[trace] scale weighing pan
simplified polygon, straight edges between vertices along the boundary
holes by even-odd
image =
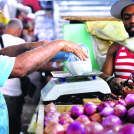
[[[88,74],[80,75],[73,75],[67,71],[52,71],[51,73],[53,77],[58,78],[63,78],[76,77],[85,77],[94,76],[98,76],[104,73],[96,70],[92,70],[92,72]]]

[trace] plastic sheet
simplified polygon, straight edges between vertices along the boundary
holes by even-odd
[[[65,54],[67,55],[65,56],[67,60],[66,67],[67,70],[73,75],[79,75],[90,74],[88,73],[92,72],[92,66],[90,58],[88,58],[85,62],[84,60],[80,60],[76,55],[72,53],[67,53],[69,54]],[[89,56],[89,50],[84,44],[78,43],[78,44]]]

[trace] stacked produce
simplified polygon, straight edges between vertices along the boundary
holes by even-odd
[[[71,108],[70,112],[64,112],[60,114],[57,110],[57,106],[52,103],[49,104],[45,106],[45,110],[44,129],[44,134],[134,134],[134,124],[133,126],[134,120],[134,94],[128,94],[124,99],[122,98],[117,99],[119,100],[111,101],[102,101],[98,106],[94,103],[92,102],[88,102],[83,106],[79,105],[75,105]]]

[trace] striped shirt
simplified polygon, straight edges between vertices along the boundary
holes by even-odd
[[[122,80],[127,80],[127,79],[130,75],[132,72],[133,69],[134,71],[134,55],[131,54],[126,47],[122,46],[120,46],[119,50],[116,57],[115,61],[114,65],[115,63],[115,76],[124,79]],[[134,84],[131,79],[131,78],[130,76],[129,82],[133,85],[134,85]]]

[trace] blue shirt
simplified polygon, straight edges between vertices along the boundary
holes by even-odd
[[[8,78],[13,68],[15,61],[15,57],[11,57],[5,56],[0,55],[0,87],[2,87]],[[9,127],[8,116],[8,112],[5,100],[0,90],[0,134],[9,134]]]

